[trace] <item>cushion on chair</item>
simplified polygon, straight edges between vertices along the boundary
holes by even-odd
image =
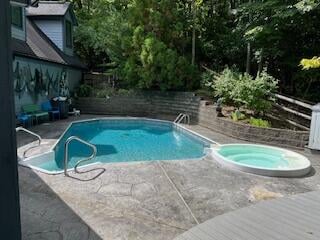
[[[51,111],[52,110],[52,106],[50,102],[51,101],[45,101],[47,102],[43,102],[41,105],[42,110],[45,111]]]

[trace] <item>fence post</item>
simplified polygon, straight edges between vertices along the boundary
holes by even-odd
[[[310,149],[319,150],[320,150],[320,102],[312,107],[312,116],[310,129],[309,142],[308,146]]]

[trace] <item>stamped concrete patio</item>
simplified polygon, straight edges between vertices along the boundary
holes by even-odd
[[[274,178],[252,175],[227,169],[218,164],[214,159],[206,158],[199,160],[192,160],[115,163],[101,164],[90,167],[97,170],[84,174],[72,174],[73,178],[62,175],[48,175],[23,167],[19,167],[21,208],[23,239],[53,239],[92,240],[96,239],[119,240],[143,240],[170,240],[194,226],[211,218],[264,200],[316,190],[320,190],[320,156],[303,153],[311,160],[314,169],[309,175],[303,178]],[[44,140],[43,147],[34,149],[33,153],[45,150],[55,142],[74,118],[35,126],[30,129],[42,136]],[[240,142],[196,125],[189,128],[220,143]],[[23,133],[18,133],[18,146],[22,147],[33,139]],[[95,116],[83,115],[80,119],[91,118]],[[94,178],[100,170],[105,170],[99,177]]]

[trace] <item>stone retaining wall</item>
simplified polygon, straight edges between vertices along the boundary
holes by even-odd
[[[297,131],[284,129],[268,128],[264,128],[256,127],[237,122],[235,122],[230,119],[216,117],[216,111],[215,106],[211,105],[206,106],[203,102],[199,108],[198,123],[200,125],[221,133],[238,139],[249,141],[255,143],[259,143],[270,144],[278,146],[288,147],[303,148],[308,143],[309,133],[308,131]]]
[[[261,128],[247,125],[224,118],[216,117],[216,111],[215,106],[206,104],[207,102],[203,101],[192,93],[174,92],[144,92],[138,94],[127,96],[114,96],[108,99],[96,98],[81,98],[76,101],[76,107],[80,109],[82,113],[114,115],[135,116],[142,116],[155,117],[159,115],[170,115],[172,119],[180,113],[188,113],[191,117],[191,122],[235,138],[249,141],[255,143],[261,143],[277,145],[277,146],[303,148],[308,143],[309,131],[296,131],[284,129],[266,128]]]
[[[83,113],[116,115],[135,116],[154,116],[162,114],[176,116],[181,112],[189,114],[193,122],[197,122],[197,118],[200,101],[200,98],[189,92],[143,92],[127,96],[113,96],[108,99],[98,98],[79,98],[75,103],[76,107],[80,109]]]

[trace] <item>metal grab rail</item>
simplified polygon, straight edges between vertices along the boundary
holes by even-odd
[[[64,166],[64,172],[65,176],[69,176],[69,174],[67,172],[68,167],[69,149],[69,143],[72,141],[77,141],[86,145],[92,148],[93,150],[92,154],[88,157],[80,160],[75,164],[74,169],[76,173],[80,173],[77,168],[81,162],[88,161],[96,157],[97,151],[97,150],[96,146],[88,142],[87,142],[76,136],[72,136],[68,138],[65,143],[65,147]]]
[[[174,121],[174,123],[177,123],[180,118],[182,117],[183,113],[180,113],[176,118]]]
[[[174,123],[181,123],[182,121],[183,119],[184,121],[184,123],[189,125],[190,123],[190,118],[189,114],[181,113],[180,113],[174,121]]]
[[[41,145],[42,140],[41,136],[29,130],[22,127],[17,127],[16,130],[16,132],[23,131],[30,134],[31,135],[35,136],[35,138],[36,136],[39,142],[39,145]]]

